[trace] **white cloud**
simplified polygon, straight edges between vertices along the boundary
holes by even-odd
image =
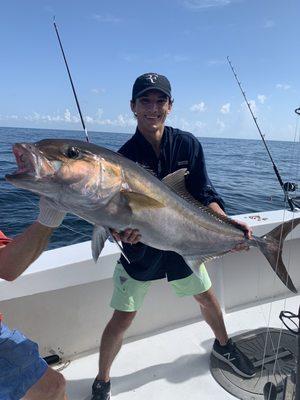
[[[223,132],[225,130],[226,124],[224,123],[225,122],[219,119],[217,119],[216,123],[219,129],[219,132]]]
[[[180,54],[171,54],[167,53],[162,56],[162,57],[165,61],[166,60],[176,63],[179,63],[188,61],[188,57],[184,55]]]
[[[71,115],[70,110],[66,109],[64,113],[64,120],[67,122],[71,122]]]
[[[106,14],[102,15],[98,14],[93,14],[92,18],[100,22],[109,23],[118,23],[122,20],[118,17],[114,16],[110,14]]]
[[[98,119],[101,119],[103,114],[103,109],[99,108],[98,109],[96,114]]]
[[[217,59],[212,59],[210,60],[206,63],[210,66],[214,66],[223,65],[225,64],[225,60]]]
[[[200,103],[192,105],[190,108],[191,111],[196,112],[202,112],[206,111],[206,107],[204,102],[202,100]]]
[[[266,20],[263,26],[263,27],[267,29],[272,28],[275,26],[275,22],[272,20]]]
[[[59,122],[63,124],[67,124],[69,125],[76,124],[81,125],[81,120],[77,115],[73,115],[69,109],[67,109],[62,113],[51,114],[43,114],[36,112],[24,116],[18,115],[12,115],[0,116],[0,120],[12,120],[27,121],[32,123],[47,124],[47,125]],[[103,111],[100,107],[94,115],[95,116],[87,115],[84,116],[84,120],[88,125],[92,126],[105,126],[113,128],[131,128],[136,126],[136,122],[135,118],[131,115],[125,114],[120,114],[113,118],[103,118]]]
[[[227,103],[223,105],[222,106],[220,110],[221,113],[224,114],[228,114],[230,112],[230,108],[231,104],[229,103]]]
[[[191,126],[190,122],[189,122],[183,118],[180,118],[178,122],[179,128],[186,131],[191,130]]]
[[[189,57],[183,54],[179,54],[163,53],[164,54],[160,54],[153,56],[150,57],[152,58],[147,58],[143,60],[144,62],[153,64],[168,63],[181,63],[189,61]],[[129,59],[129,61],[132,61],[132,59]]]
[[[92,87],[91,92],[95,94],[105,93],[107,91],[103,88],[93,88]]]
[[[258,101],[262,104],[264,104],[267,98],[268,97],[262,94],[258,94],[260,95],[257,95]]]
[[[288,84],[286,84],[278,83],[277,85],[276,83],[276,88],[284,90],[287,90],[291,88],[292,87]]]
[[[4,118],[7,119],[18,120],[19,118],[19,116],[17,115],[9,115]]]
[[[207,124],[201,121],[196,121],[195,124],[195,132],[198,133],[203,133],[204,129],[206,128]]]
[[[257,112],[257,106],[255,100],[249,100],[249,104],[251,109],[254,114]],[[241,107],[247,112],[245,113],[249,113],[248,107],[246,103],[245,102],[241,104]]]
[[[123,54],[120,56],[122,60],[123,60],[130,63],[135,62],[137,62],[139,60],[139,56],[136,54],[135,54],[125,53],[127,54]]]
[[[215,7],[221,7],[229,5],[232,3],[238,1],[236,0],[182,0],[182,5],[189,9],[194,10],[198,10],[206,8]]]
[[[88,124],[93,124],[94,122],[94,118],[87,115],[85,118],[85,122]]]

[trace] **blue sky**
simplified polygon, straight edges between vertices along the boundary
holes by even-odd
[[[137,76],[146,72],[156,72],[166,75],[171,81],[175,103],[168,124],[190,131],[198,136],[252,138],[259,137],[226,60],[227,54],[231,59],[257,116],[261,128],[267,139],[294,140],[297,120],[294,109],[300,106],[299,77],[300,60],[299,51],[299,28],[300,2],[296,0],[156,0],[149,1],[137,0],[87,0],[83,1],[55,0],[12,0],[2,3],[0,31],[1,37],[1,71],[0,126],[6,126],[63,129],[82,129],[52,23],[55,16],[87,126],[89,131],[133,132],[135,125],[129,106],[132,84]]]

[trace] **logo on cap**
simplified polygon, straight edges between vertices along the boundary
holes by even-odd
[[[153,84],[157,81],[158,77],[158,75],[156,74],[149,74],[145,76],[145,79],[150,80],[151,83]]]

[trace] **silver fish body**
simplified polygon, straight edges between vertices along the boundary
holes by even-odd
[[[271,266],[283,283],[293,292],[297,292],[284,266],[281,255],[283,239],[300,222],[300,218],[286,222],[262,237],[247,238],[242,227],[228,218],[217,215],[194,199],[186,190],[184,184],[186,170],[180,170],[169,175],[161,181],[139,165],[112,151],[92,144],[74,140],[48,139],[32,144],[15,144],[14,151],[19,168],[17,173],[6,176],[7,180],[17,186],[45,196],[50,199],[56,207],[79,216],[95,225],[92,243],[93,257],[98,258],[111,229],[120,231],[130,227],[140,230],[142,242],[157,249],[174,251],[181,255],[197,275],[200,263],[221,256],[238,248],[242,250],[252,246],[259,248],[268,260]]]

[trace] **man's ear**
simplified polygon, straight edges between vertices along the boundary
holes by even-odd
[[[135,112],[135,105],[136,105],[135,101],[132,101],[131,99],[130,104],[131,110],[134,114]]]
[[[173,102],[174,101],[170,99],[169,102],[168,109],[167,113],[170,113],[172,110]]]

